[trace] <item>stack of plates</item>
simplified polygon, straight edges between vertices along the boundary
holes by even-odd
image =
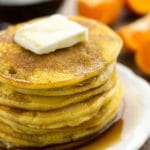
[[[88,42],[78,44],[72,47],[63,49],[46,55],[36,55],[22,48],[13,41],[13,36],[15,32],[21,25],[12,26],[0,33],[0,116],[0,140],[3,147],[20,147],[24,148],[33,147],[40,147],[49,146],[53,148],[56,147],[62,149],[66,145],[70,147],[79,145],[88,139],[101,132],[114,120],[119,110],[122,98],[122,89],[119,81],[117,77],[116,66],[116,60],[122,45],[122,43],[120,39],[114,32],[104,25],[91,20],[79,17],[71,17],[71,19],[81,24],[89,29],[89,38]]]

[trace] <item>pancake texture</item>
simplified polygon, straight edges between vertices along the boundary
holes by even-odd
[[[51,150],[72,148],[80,145],[93,138],[115,122],[114,120],[119,112],[122,101],[122,87],[117,75],[116,64],[118,55],[122,46],[122,40],[113,31],[106,26],[93,20],[81,17],[70,17],[68,18],[88,28],[89,32],[89,39],[87,42],[77,44],[69,48],[65,48],[45,55],[37,55],[21,47],[12,40],[15,33],[24,23],[9,27],[7,29],[0,32],[0,147],[7,149],[11,148],[18,149],[42,149],[46,147]],[[28,24],[35,21],[36,20],[28,21]]]
[[[76,94],[61,96],[46,96],[28,95],[17,92],[6,86],[2,84],[0,86],[0,96],[1,94],[0,100],[0,104],[2,105],[6,105],[12,107],[20,108],[28,110],[46,111],[54,109],[63,107],[68,105],[78,103],[76,102],[81,102],[96,95],[100,94],[112,88],[116,81],[117,76],[115,73],[108,81],[100,86],[93,89]]]
[[[100,75],[99,77],[99,75],[95,76],[92,78],[85,80],[82,82],[80,82],[80,83],[73,86],[67,86],[59,88],[53,88],[41,90],[42,89],[30,89],[20,88],[12,86],[9,87],[13,88],[16,92],[17,91],[21,93],[33,95],[51,96],[58,96],[69,95],[78,93],[86,91],[90,89],[96,88],[97,87],[105,83],[108,79],[109,78],[111,78],[115,73],[115,67],[114,65],[116,64],[112,64],[105,68],[105,69]]]
[[[10,27],[6,30],[2,31],[0,34],[0,45],[1,49],[0,54],[0,81],[4,83],[18,87],[33,89],[43,89],[61,87],[66,86],[73,85],[85,80],[93,77],[97,75],[102,72],[106,66],[115,61],[119,53],[122,43],[120,39],[116,34],[103,24],[98,23],[94,21],[90,21],[84,18],[79,18],[73,17],[72,20],[76,21],[89,29],[89,38],[88,42],[75,45],[75,46],[61,50],[45,55],[37,55],[25,50],[13,41],[13,36],[15,32],[20,26],[15,26]]]

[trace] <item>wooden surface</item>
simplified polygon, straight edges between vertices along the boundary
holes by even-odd
[[[140,150],[150,150],[150,137],[149,139]]]

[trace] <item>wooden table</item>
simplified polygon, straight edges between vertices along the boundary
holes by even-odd
[[[141,149],[142,150],[150,150],[150,137],[149,139],[144,145]]]

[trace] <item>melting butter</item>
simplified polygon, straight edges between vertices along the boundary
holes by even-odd
[[[22,27],[17,30],[14,36],[14,41],[18,44],[24,48],[33,52],[37,54],[46,54],[62,48],[70,47],[80,42],[83,42],[88,40],[88,29],[77,23],[68,19],[67,17],[57,14],[55,15],[54,15],[37,20],[31,23],[25,23]]]

